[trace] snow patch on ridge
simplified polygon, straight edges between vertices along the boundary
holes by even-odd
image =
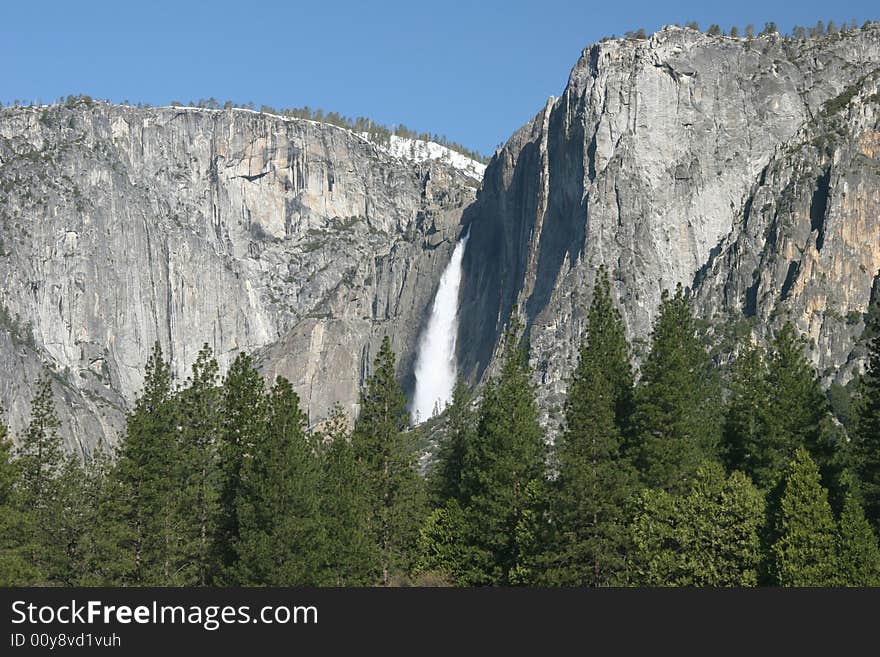
[[[390,144],[383,148],[392,155],[420,163],[427,161],[438,160],[462,172],[466,175],[478,181],[482,180],[485,171],[486,165],[449,148],[435,142],[404,138],[391,134],[390,139]]]

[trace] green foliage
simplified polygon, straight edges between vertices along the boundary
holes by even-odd
[[[268,427],[248,449],[241,468],[239,489],[236,502],[239,536],[233,543],[237,559],[233,567],[233,582],[242,585],[252,585],[270,582],[282,586],[317,585],[320,581],[324,536],[320,515],[319,487],[321,474],[320,463],[305,431],[305,417],[299,407],[299,399],[289,382],[282,377],[277,379],[268,397]]]
[[[470,561],[469,546],[467,540],[467,522],[465,513],[455,498],[448,498],[443,505],[436,508],[428,515],[420,531],[417,546],[417,558],[414,571],[417,575],[433,573],[448,581],[458,584],[466,584],[469,580],[468,565]]]
[[[463,381],[458,380],[453,390],[452,402],[444,413],[445,421],[442,434],[439,440],[437,455],[429,477],[430,488],[433,496],[440,504],[449,499],[454,499],[460,502],[464,502],[464,493],[462,489],[462,474],[467,447],[473,440],[476,427],[476,419],[472,404],[472,396]]]
[[[113,550],[116,569],[115,579],[122,584],[148,585],[172,584],[178,569],[180,519],[177,512],[178,478],[178,432],[180,409],[174,394],[171,371],[158,342],[153,347],[147,364],[143,391],[127,419],[125,431],[108,491],[108,499],[104,500],[106,524],[104,530],[109,549]]]
[[[612,300],[608,275],[604,265],[599,268],[588,318],[586,336],[586,356],[591,368],[600,368],[604,377],[609,383],[616,425],[625,437],[631,429],[634,399],[633,394],[634,377],[631,362],[631,350],[625,334],[625,329],[620,312]]]
[[[853,424],[854,419],[852,392],[852,386],[843,386],[836,382],[832,382],[828,389],[827,393],[828,401],[834,416],[845,426],[848,428]]]
[[[767,375],[772,396],[771,415],[765,447],[765,459],[768,471],[780,474],[798,447],[806,447],[822,469],[824,475],[830,479],[836,458],[836,445],[829,430],[830,408],[814,367],[806,358],[804,340],[796,331],[791,323],[786,323],[772,342]]]
[[[3,419],[3,410],[0,406],[0,586],[18,586],[30,584],[40,579],[39,569],[31,563],[31,556],[27,548],[28,534],[32,529],[32,519],[28,511],[20,506],[16,486],[19,476],[19,466],[13,459],[13,448],[8,436],[8,431]]]
[[[855,489],[855,482],[852,481],[846,493],[838,525],[837,542],[837,584],[845,586],[880,586],[880,548],[875,534],[865,515]]]
[[[836,584],[836,528],[828,498],[828,492],[821,484],[818,467],[807,450],[801,448],[796,451],[788,468],[777,507],[773,511],[773,540],[770,550],[771,566],[770,571],[773,583],[780,586],[828,586]]]
[[[635,447],[636,462],[645,484],[669,490],[682,490],[701,462],[715,458],[718,452],[720,437],[720,382],[700,339],[691,311],[689,298],[679,286],[674,297],[664,290],[658,315],[653,327],[651,351],[642,367],[642,377],[636,389],[635,433],[638,443]]]
[[[32,402],[31,420],[20,440],[16,455],[19,474],[17,489],[20,508],[25,510],[30,529],[26,547],[29,566],[48,580],[52,578],[58,559],[57,546],[52,539],[57,520],[60,496],[57,479],[66,463],[58,430],[60,424],[55,411],[50,376],[45,372],[38,381],[36,395]]]
[[[851,101],[859,90],[862,81],[847,87],[839,94],[833,98],[825,102],[823,106],[822,111],[825,116],[833,116],[848,106]]]
[[[33,334],[33,328],[31,323],[20,318],[16,313],[14,316],[4,304],[0,301],[0,326],[8,331],[14,342],[34,349],[36,348],[36,343]],[[2,244],[0,244],[0,253],[3,252]]]
[[[764,499],[745,475],[735,472],[727,477],[719,464],[710,462],[699,467],[686,493],[672,494],[660,489],[644,490],[637,500],[631,530],[633,546],[631,576],[634,583],[644,585],[708,586],[757,586],[760,557],[760,531],[764,521]]]
[[[869,344],[868,364],[860,385],[858,398],[856,402],[856,419],[853,434],[852,452],[854,464],[853,468],[859,480],[859,485],[866,514],[876,531],[880,532],[880,331],[874,335]]]
[[[469,584],[511,584],[513,572],[534,556],[525,553],[518,539],[522,537],[523,523],[532,521],[530,504],[535,500],[525,493],[533,482],[543,482],[545,449],[525,349],[519,345],[520,326],[514,312],[503,339],[503,351],[500,373],[487,383],[479,411],[476,435],[466,450],[461,478],[467,519],[467,542],[473,556],[473,567],[468,576]]]
[[[392,575],[407,573],[412,567],[412,554],[425,511],[425,496],[424,483],[416,470],[416,434],[405,430],[407,426],[406,401],[395,374],[395,357],[391,349],[390,340],[386,335],[374,362],[373,373],[360,397],[360,413],[354,431],[352,441],[356,457],[363,466],[366,476],[372,533],[381,561],[382,583],[386,585],[390,583]]]
[[[763,349],[757,345],[749,344],[733,364],[725,415],[723,450],[728,467],[732,470],[738,469],[750,475],[757,485],[765,488],[773,484],[778,479],[777,464],[773,458],[778,452],[769,442],[769,427],[772,421],[772,402],[775,392],[769,385],[766,357]]]
[[[814,368],[805,356],[804,343],[791,323],[786,323],[773,340],[769,354],[756,345],[747,345],[733,366],[725,416],[724,449],[730,469],[740,469],[749,474],[758,486],[768,490],[775,487],[798,447],[806,447],[820,464],[824,475],[830,482],[836,478],[841,464],[837,444],[841,441],[830,414],[830,406],[820,384]]]
[[[554,538],[546,556],[546,564],[540,580],[545,583],[569,585],[608,585],[622,583],[628,539],[624,506],[633,489],[637,474],[628,460],[623,457],[623,427],[628,427],[632,395],[632,376],[622,321],[610,298],[608,280],[601,270],[589,316],[586,342],[581,346],[578,362],[569,386],[565,410],[565,428],[556,446],[559,474],[551,489]]]
[[[180,430],[178,436],[178,458],[175,464],[176,476],[179,486],[174,501],[179,520],[180,562],[174,574],[183,585],[205,585],[210,582],[214,566],[212,559],[217,519],[219,515],[219,492],[220,486],[217,453],[217,439],[221,427],[220,404],[220,392],[218,384],[218,366],[209,347],[206,343],[199,352],[187,382],[178,395]]]
[[[256,371],[253,360],[249,355],[242,353],[232,363],[223,381],[221,397],[221,425],[219,433],[218,452],[220,477],[217,526],[215,535],[214,554],[218,570],[214,577],[219,581],[226,581],[225,571],[232,567],[237,558],[234,547],[240,538],[238,508],[242,487],[241,478],[245,455],[253,455],[256,445],[264,443],[263,436],[268,432],[269,406],[265,394],[263,377]]]
[[[39,380],[30,422],[13,449],[0,422],[0,585],[93,585],[576,585],[880,585],[880,550],[873,527],[880,490],[880,330],[870,333],[869,365],[853,407],[851,450],[843,427],[835,423],[801,339],[790,325],[783,327],[767,351],[749,344],[734,362],[724,394],[683,289],[663,297],[638,386],[633,390],[630,350],[605,270],[599,270],[585,334],[564,406],[565,421],[548,460],[522,330],[514,313],[504,336],[497,372],[484,386],[476,412],[468,389],[459,382],[451,405],[433,428],[440,433],[437,456],[426,483],[416,468],[420,434],[410,430],[389,339],[384,339],[364,388],[354,432],[340,408],[312,434],[291,383],[279,377],[268,392],[251,356],[239,355],[221,382],[212,351],[203,347],[184,386],[176,385],[158,343],[149,357],[143,391],[129,415],[115,459],[101,447],[81,460],[62,451],[52,394],[53,374]],[[740,343],[749,332],[737,325],[732,335]],[[732,472],[728,476],[716,458],[721,455]],[[725,401],[721,444],[720,399]],[[430,486],[432,509],[425,508]]]
[[[361,586],[376,583],[380,574],[378,547],[372,538],[369,514],[370,510],[365,465],[356,458],[347,427],[347,421],[341,408],[336,405],[318,438],[326,445],[321,484],[321,509],[326,540],[323,563],[323,582],[335,586],[348,585]]]
[[[63,101],[64,107],[71,108],[84,107],[89,108],[94,107],[95,101],[91,96],[85,95],[68,95]]]
[[[49,579],[65,586],[79,586],[100,582],[104,566],[93,557],[96,544],[102,540],[99,533],[101,528],[100,507],[96,503],[101,497],[107,470],[107,462],[99,451],[96,455],[89,457],[82,463],[72,457],[67,457],[55,481],[56,497],[53,501],[55,509],[55,522],[49,533],[51,547],[45,554],[49,555],[52,563],[49,570]]]

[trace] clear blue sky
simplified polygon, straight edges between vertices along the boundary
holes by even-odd
[[[725,28],[775,21],[784,32],[794,24],[813,25],[818,20],[880,20],[877,0],[812,1],[742,0],[712,5],[704,1],[606,1],[524,0],[461,2],[315,0],[305,3],[288,0],[188,2],[184,0],[45,1],[37,2],[4,2],[0,11],[0,100],[50,101],[64,95],[82,93],[111,100],[163,104],[209,97],[281,107],[307,105],[441,134],[488,154],[531,117],[550,95],[559,95],[582,48],[604,36],[644,27],[652,32],[664,24],[697,20],[703,28],[714,22]]]

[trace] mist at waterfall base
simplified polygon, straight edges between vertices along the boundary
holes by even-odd
[[[415,391],[411,407],[411,420],[413,425],[431,418],[450,403],[457,375],[456,354],[456,341],[458,325],[458,295],[462,272],[462,261],[469,235],[469,231],[456,245],[451,258],[440,280],[428,323],[420,341],[415,369]]]

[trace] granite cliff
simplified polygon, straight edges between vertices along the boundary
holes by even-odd
[[[45,362],[52,371],[69,448],[89,449],[100,437],[112,442],[140,385],[148,349],[159,339],[182,377],[206,341],[224,369],[240,350],[255,351],[267,376],[283,374],[293,381],[314,424],[338,401],[355,414],[358,389],[382,335],[390,334],[406,390],[411,391],[414,354],[434,291],[459,235],[471,231],[463,267],[457,347],[460,372],[475,385],[491,371],[503,325],[515,305],[525,319],[545,420],[554,423],[582,332],[597,267],[606,264],[638,359],[644,352],[662,290],[680,284],[692,288],[698,313],[719,327],[734,325],[760,339],[789,318],[810,338],[811,355],[827,383],[845,383],[862,365],[860,340],[870,302],[877,297],[880,258],[880,25],[804,40],[771,35],[743,40],[669,27],[645,39],[605,40],[582,51],[564,90],[496,152],[479,183],[482,166],[434,156],[437,148],[377,144],[333,126],[239,110],[141,109],[90,103],[0,110],[0,351],[7,374],[0,378],[0,396],[15,430],[25,423],[34,380]]]
[[[667,28],[646,39],[608,40],[586,49],[572,71],[566,89],[494,154],[476,202],[464,214],[472,232],[464,264],[459,361],[474,381],[491,369],[499,331],[515,303],[526,322],[546,420],[557,415],[582,332],[598,264],[606,264],[637,356],[644,353],[661,292],[681,284],[694,290],[700,315],[721,325],[726,320],[743,323],[759,339],[788,317],[812,339],[812,358],[823,372],[847,379],[858,362],[857,343],[880,263],[880,211],[877,72],[880,67],[880,25],[847,33],[808,39],[791,39],[775,35],[746,39],[706,35],[691,29]]]
[[[26,423],[34,383],[44,363],[50,368],[68,448],[89,450],[99,438],[114,443],[124,415],[142,386],[143,365],[153,342],[160,341],[179,376],[184,378],[203,342],[211,345],[222,371],[241,350],[256,352],[266,375],[285,374],[294,384],[313,423],[320,420],[336,400],[355,413],[360,379],[383,335],[390,334],[403,371],[411,371],[412,352],[427,306],[458,235],[461,212],[475,197],[474,166],[462,171],[448,158],[409,160],[346,130],[333,126],[240,110],[212,111],[185,108],[138,109],[82,101],[61,106],[0,109],[0,282],[3,326],[0,332],[0,357],[7,373],[0,380],[0,397],[14,431]]]

